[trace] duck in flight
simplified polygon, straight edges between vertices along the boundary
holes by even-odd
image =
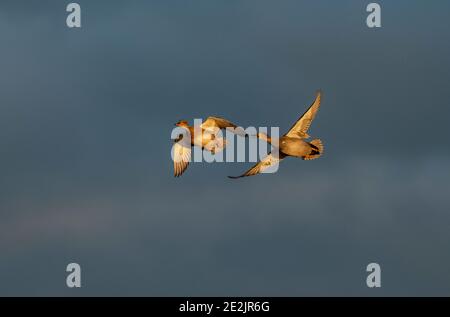
[[[226,129],[241,136],[247,136],[242,128],[223,118],[210,116],[200,126],[189,126],[188,122],[185,120],[178,121],[175,125],[185,130],[186,134],[181,134],[178,138],[174,140],[174,144],[172,149],[173,153],[174,169],[174,176],[177,177],[181,176],[188,166],[191,159],[191,146],[198,146],[214,154],[223,150],[226,145],[226,141],[224,138],[217,136],[218,130]],[[184,138],[184,136],[190,136],[190,138]]]
[[[237,178],[255,175],[277,166],[281,160],[288,156],[298,157],[304,160],[312,160],[321,156],[324,148],[321,139],[315,139],[310,142],[304,140],[310,137],[307,132],[319,108],[321,100],[321,92],[318,91],[315,100],[305,113],[298,119],[287,133],[280,138],[274,140],[263,133],[258,133],[257,137],[264,140],[278,150],[276,152],[270,153],[263,159],[243,174],[239,176],[229,176],[229,178]]]

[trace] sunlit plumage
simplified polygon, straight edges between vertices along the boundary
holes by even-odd
[[[238,135],[245,136],[244,130],[226,119],[218,117],[208,117],[202,124],[196,127],[192,126],[189,126],[188,122],[184,120],[179,121],[175,125],[184,129],[188,132],[184,135],[190,135],[190,139],[183,138],[183,135],[176,139],[172,149],[173,153],[174,169],[174,176],[177,177],[181,176],[188,166],[191,159],[191,146],[198,146],[214,154],[223,150],[226,145],[226,140],[221,137],[217,137],[218,130],[225,129],[229,129]]]
[[[316,96],[316,99],[303,115],[297,120],[287,133],[280,138],[275,140],[262,133],[258,133],[258,138],[262,139],[271,144],[276,150],[269,154],[245,173],[239,176],[228,176],[231,178],[237,178],[254,175],[265,172],[270,168],[274,168],[282,160],[288,156],[298,157],[304,160],[310,160],[318,158],[322,155],[324,147],[320,139],[316,139],[309,142],[304,140],[310,137],[307,132],[313,121],[320,106],[321,100],[321,92],[319,91]]]

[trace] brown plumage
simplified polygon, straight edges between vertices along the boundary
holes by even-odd
[[[200,126],[189,126],[188,122],[184,120],[179,121],[175,125],[184,129],[185,133],[175,140],[172,148],[174,165],[174,176],[177,177],[181,176],[187,168],[191,160],[191,146],[198,146],[209,151],[213,154],[217,153],[223,150],[226,145],[226,141],[224,138],[216,136],[218,130],[227,129],[241,136],[246,136],[244,130],[226,119],[218,117],[208,117]],[[184,138],[189,135],[191,138]]]
[[[278,168],[279,162],[288,156],[298,157],[304,160],[310,160],[318,158],[322,155],[324,149],[321,139],[316,139],[309,142],[303,140],[310,137],[307,132],[313,121],[320,106],[321,100],[321,92],[318,91],[315,100],[305,112],[294,124],[287,133],[277,140],[272,140],[272,138],[262,133],[258,133],[257,137],[264,140],[272,145],[277,150],[272,153],[270,153],[263,159],[242,175],[233,177],[234,176],[228,176],[231,178],[237,178],[255,175],[260,173],[269,171],[269,168]]]

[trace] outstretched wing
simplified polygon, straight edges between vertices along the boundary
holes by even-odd
[[[279,167],[277,166],[279,162],[285,158],[285,155],[281,153],[275,154],[269,153],[264,159],[259,162],[246,172],[243,174],[239,176],[227,176],[230,178],[234,179],[242,177],[251,176],[261,173],[266,172],[270,172],[266,170],[270,169],[269,168],[273,170],[274,169]],[[275,170],[271,172],[275,172],[277,170]]]
[[[308,109],[297,121],[285,135],[289,137],[304,138],[309,138],[307,132],[319,108],[321,100],[321,92],[318,90],[316,98],[312,105]]]
[[[172,158],[174,162],[174,176],[177,177],[181,176],[183,173],[187,168],[191,159],[191,147],[192,146],[183,144],[183,140],[177,142],[175,142],[172,148]]]
[[[223,129],[227,129],[241,136],[245,136],[246,135],[243,128],[238,126],[235,124],[223,118],[211,116],[206,119],[200,126],[202,128],[206,130]]]

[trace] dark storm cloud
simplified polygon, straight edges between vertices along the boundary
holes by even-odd
[[[73,31],[65,27],[65,6],[61,1],[31,2],[10,1],[0,4],[0,36],[3,42],[0,63],[0,151],[1,155],[0,202],[1,294],[73,294],[65,288],[65,265],[73,260],[82,264],[86,285],[76,294],[159,295],[365,295],[376,294],[365,288],[365,264],[377,260],[383,267],[383,287],[376,295],[448,294],[448,246],[450,223],[446,190],[450,176],[448,141],[450,47],[448,41],[447,2],[429,4],[419,1],[383,3],[383,28],[371,31],[364,25],[365,5],[357,2],[239,1],[186,1],[82,2],[82,29]],[[278,173],[232,182],[224,177],[244,171],[249,164],[193,164],[181,179],[171,178],[170,133],[175,121],[218,114],[244,125],[278,125],[284,132],[304,110],[320,87],[324,92],[324,102],[310,133],[325,140],[326,156],[315,162],[286,160]]]

